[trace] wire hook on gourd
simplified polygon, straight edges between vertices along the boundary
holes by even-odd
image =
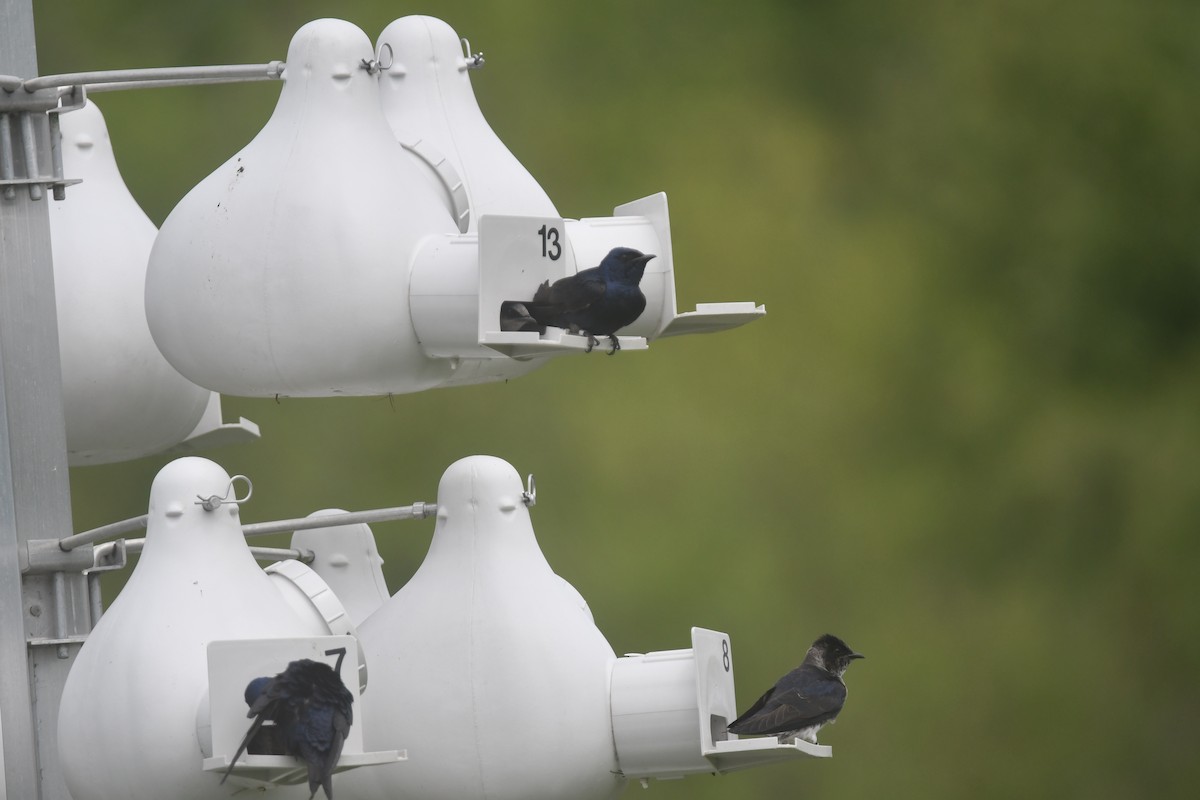
[[[247,476],[239,474],[231,477],[229,484],[223,496],[212,495],[206,498],[198,495],[195,504],[200,505],[206,511],[213,511],[225,504],[235,504],[239,505],[249,500],[253,492],[253,483]],[[245,497],[237,498],[235,491],[235,484],[239,479],[245,482],[247,489]]]

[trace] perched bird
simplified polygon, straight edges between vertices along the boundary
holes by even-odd
[[[777,734],[781,743],[798,737],[817,745],[816,734],[823,725],[834,722],[845,702],[847,690],[842,677],[852,660],[866,657],[849,648],[841,639],[826,633],[813,643],[800,666],[783,677],[742,715],[727,727],[734,734]]]
[[[566,329],[571,333],[588,335],[588,353],[598,344],[597,336],[607,336],[611,343],[610,355],[621,349],[615,331],[634,322],[645,309],[646,299],[639,285],[648,261],[656,257],[631,248],[617,246],[609,252],[597,267],[589,268],[551,283],[546,280],[536,291],[532,301],[504,301],[501,305],[501,329],[507,331],[536,330],[542,334],[548,326]]]
[[[245,699],[250,708],[247,716],[255,718],[221,780],[227,778],[237,760],[269,721],[273,723],[284,754],[300,758],[307,766],[311,800],[321,785],[328,800],[332,800],[332,772],[339,759],[345,738],[353,721],[352,708],[353,696],[334,669],[326,664],[306,659],[290,662],[286,669],[273,677],[257,677],[245,688]]]

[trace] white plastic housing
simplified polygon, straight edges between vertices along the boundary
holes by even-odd
[[[368,524],[359,523],[297,531],[292,534],[290,548],[313,553],[311,569],[319,575],[335,595],[344,609],[349,623],[355,626],[360,624],[390,598],[382,568],[383,560],[379,554],[374,536]],[[319,517],[343,512],[333,508],[312,513],[309,517]]]
[[[259,438],[260,430],[257,424],[243,417],[239,417],[237,422],[224,422],[220,393],[210,392],[208,403],[199,423],[189,436],[177,445],[165,451],[181,455],[189,455],[194,453],[228,445],[248,442]]]
[[[208,689],[207,645],[214,640],[302,637],[322,634],[296,615],[251,554],[242,535],[237,504],[227,503],[207,512],[196,498],[228,495],[231,479],[221,467],[205,459],[190,456],[170,462],[158,473],[151,488],[145,544],[141,556],[126,585],[82,646],[65,684],[59,714],[59,754],[65,780],[74,800],[159,800],[166,797],[193,800],[227,797],[240,787],[219,784],[219,776],[203,772],[197,730],[198,708]]]
[[[275,562],[264,569],[295,613],[307,622],[310,630],[320,631],[324,634],[356,637],[357,630],[341,600],[318,573],[300,561],[288,559]],[[356,658],[359,665],[356,680],[359,691],[366,689],[368,677],[368,671],[364,654],[354,638]]]
[[[427,179],[435,185],[461,232],[473,232],[483,214],[558,215],[549,197],[494,133],[480,110],[472,88],[467,56],[459,36],[448,24],[431,16],[406,16],[389,24],[379,37],[377,47],[381,60],[392,59],[381,75],[381,97],[385,114],[400,144],[422,162]]]
[[[695,660],[691,649],[656,652],[617,659],[612,674],[612,711],[614,738],[621,770],[628,778],[675,778],[690,774],[713,771],[702,753]]]
[[[657,256],[648,263],[640,286],[647,299],[646,309],[635,322],[618,332],[622,350],[646,349],[647,342],[663,336],[714,331],[744,324],[765,315],[765,309],[751,302],[704,304],[685,314],[678,314],[667,195],[660,193],[616,207],[613,216],[575,220],[552,216],[487,215],[480,220],[478,235],[451,235],[424,239],[414,258],[411,292],[412,318],[423,350],[432,357],[493,362],[493,377],[511,377],[513,361],[585,351],[588,339],[553,327],[545,331],[501,331],[500,310],[505,301],[531,300],[538,286],[598,265],[612,247],[632,247]]]
[[[500,459],[475,455],[449,466],[439,485],[437,526],[426,559],[410,581],[358,628],[370,665],[373,682],[365,698],[373,712],[365,719],[364,742],[372,750],[408,749],[406,764],[353,771],[342,776],[338,792],[359,800],[403,797],[455,800],[598,800],[617,797],[625,783],[617,771],[609,707],[609,669],[615,657],[579,594],[552,571],[538,547],[516,470]]]
[[[90,101],[80,109],[61,114],[63,173],[83,181],[69,190],[66,200],[49,203],[68,455],[71,466],[124,461],[160,452],[185,440],[199,424],[212,394],[183,377],[163,358],[150,335],[144,308],[144,285],[148,259],[157,230],[128,191],[117,168],[107,128],[100,110]]]
[[[151,254],[146,286],[146,312],[152,334],[161,351],[180,372],[207,388],[240,395],[361,395],[416,391],[438,385],[453,372],[447,361],[427,359],[420,350],[408,313],[409,260],[420,238],[458,230],[416,159],[399,147],[380,107],[378,77],[361,65],[376,54],[367,36],[352,23],[322,18],[299,29],[289,47],[284,87],[270,120],[248,145],[189,192],[166,219]]]
[[[741,739],[727,731],[727,724],[737,717],[731,644],[726,634],[701,628],[692,628],[692,648],[624,656],[613,665],[611,691],[613,733],[621,771],[629,778],[673,779],[700,773],[718,773],[805,756],[830,757],[831,748],[800,741],[780,745],[775,736]]]

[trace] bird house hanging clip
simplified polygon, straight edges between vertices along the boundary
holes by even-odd
[[[239,505],[249,500],[253,493],[253,482],[245,475],[238,474],[231,477],[224,495],[219,496],[213,495],[206,497],[197,494],[196,505],[201,505],[205,511],[214,511],[224,504]],[[236,497],[235,490],[235,483],[240,480],[246,483],[246,495],[240,498]],[[235,495],[230,497],[231,493]]]

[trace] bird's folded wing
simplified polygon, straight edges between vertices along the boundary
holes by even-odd
[[[539,287],[534,297],[534,303],[545,303],[556,307],[560,313],[585,308],[604,296],[606,288],[603,278],[598,275],[589,275],[590,269],[560,280],[549,286],[545,284]]]
[[[755,717],[768,703],[776,689],[772,688],[766,692],[745,712],[733,722],[729,724],[728,728],[735,732],[741,732],[746,730],[742,727]]]
[[[759,734],[783,733],[826,721],[839,711],[845,701],[845,688],[841,684],[831,683],[827,690],[812,691],[804,693],[794,690],[773,693],[756,712],[752,710],[729,727],[734,733]]]

